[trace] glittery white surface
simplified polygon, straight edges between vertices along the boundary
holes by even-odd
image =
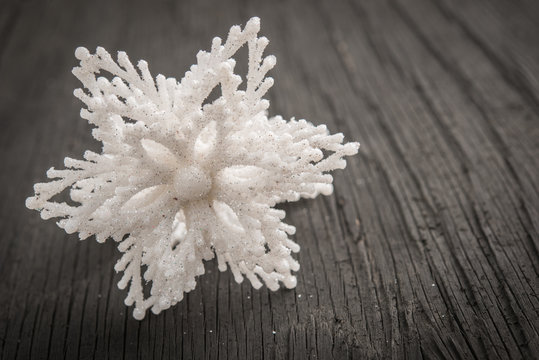
[[[69,233],[78,232],[81,239],[94,235],[99,243],[113,237],[123,255],[114,268],[125,273],[118,285],[122,289],[130,285],[125,304],[135,304],[134,317],[141,320],[149,307],[155,314],[181,301],[185,293],[195,289],[197,276],[204,273],[203,261],[217,257],[220,271],[230,268],[237,283],[247,277],[255,289],[265,285],[272,290],[278,290],[280,282],[290,289],[296,286],[296,279],[292,272],[300,269],[290,253],[299,251],[299,246],[288,237],[296,232],[294,227],[282,222],[286,212],[272,208],[276,203],[331,194],[333,177],[326,171],[345,168],[346,162],[342,157],[357,154],[359,143],[343,143],[343,134],[330,135],[325,125],[315,126],[303,120],[284,121],[280,116],[267,118],[269,102],[262,98],[274,82],[266,73],[277,63],[274,56],[262,57],[269,40],[258,36],[261,21],[253,17],[242,30],[239,26],[232,26],[225,44],[218,38],[214,38],[210,52],[200,51],[197,55],[197,64],[192,66],[181,81],[159,75],[154,80],[145,61],[139,61],[136,68],[124,52],[118,52],[117,62],[101,47],[93,55],[86,48],[78,48],[75,53],[81,64],[72,71],[86,88],[73,92],[86,106],[80,115],[96,127],[91,134],[103,144],[102,154],[86,151],[83,160],[65,158],[65,170],[50,169],[46,174],[52,181],[34,185],[35,195],[27,199],[27,207],[41,211],[42,219],[59,218],[58,225]],[[241,86],[242,78],[234,73],[234,53],[246,43],[249,53],[248,72],[245,86]],[[69,188],[72,204],[54,202],[51,198]],[[221,86],[222,95],[212,103],[202,105],[215,86]],[[144,297],[143,286],[151,286],[150,297]],[[112,79],[98,76],[100,72],[112,74]],[[148,266],[142,275],[142,266]]]

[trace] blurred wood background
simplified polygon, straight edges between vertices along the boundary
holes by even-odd
[[[516,359],[538,357],[539,332],[539,2],[532,0],[467,0],[233,1],[70,1],[3,0],[0,6],[0,359],[283,359],[401,359]],[[77,64],[72,52],[79,45],[126,51],[132,59],[147,59],[153,74],[182,77],[199,49],[209,49],[213,35],[224,37],[231,24],[243,24],[254,14],[262,19],[262,33],[272,41],[267,52],[277,55],[278,65],[270,74],[277,80],[269,95],[271,114],[307,119],[316,124],[327,123],[332,132],[343,132],[348,140],[361,141],[360,155],[350,159],[347,170],[335,172],[335,195],[285,205],[287,222],[297,227],[296,241],[302,246],[296,290],[253,290],[247,281],[238,286],[229,272],[219,273],[215,262],[208,262],[195,290],[174,308],[137,322],[123,303],[125,293],[117,289],[113,266],[119,255],[114,243],[99,244],[91,239],[81,242],[24,207],[25,198],[32,194],[32,183],[43,181],[48,167],[61,167],[65,155],[80,158],[85,148],[99,151],[86,122],[78,117],[81,104],[71,93],[79,84],[69,71]]]

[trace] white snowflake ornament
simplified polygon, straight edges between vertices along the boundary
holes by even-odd
[[[284,121],[280,116],[268,118],[266,111],[270,102],[262,98],[274,81],[265,74],[277,63],[274,56],[261,57],[269,39],[257,36],[260,25],[259,18],[251,18],[242,31],[238,25],[232,27],[224,44],[215,37],[210,52],[199,51],[196,62],[180,81],[159,75],[154,80],[144,60],[134,67],[124,52],[118,52],[117,62],[101,47],[92,55],[86,48],[78,48],[75,53],[81,64],[72,71],[85,87],[73,93],[88,107],[81,110],[81,116],[95,126],[92,135],[103,144],[102,154],[85,151],[83,161],[65,157],[65,170],[49,169],[47,175],[52,181],[34,185],[35,195],[27,199],[26,207],[40,211],[43,219],[60,218],[57,224],[68,233],[78,232],[81,240],[94,235],[99,243],[113,237],[123,255],[114,268],[124,274],[118,285],[122,290],[130,284],[125,304],[135,304],[134,317],[141,320],[149,307],[156,314],[181,301],[185,293],[195,289],[197,276],[204,273],[204,261],[217,257],[219,270],[225,271],[228,264],[238,284],[246,276],[257,290],[265,283],[270,290],[278,290],[280,281],[288,288],[296,287],[296,279],[291,272],[300,269],[290,252],[299,252],[299,246],[289,238],[296,229],[282,222],[286,212],[272,207],[280,202],[331,194],[333,178],[326,171],[345,168],[346,162],[342,157],[357,154],[359,143],[343,143],[343,134],[330,135],[325,125],[315,126],[303,120]],[[249,47],[247,86],[240,91],[241,77],[233,73],[235,62],[232,57],[244,43]],[[202,104],[216,86],[221,86],[222,95],[212,103]],[[67,189],[73,204],[55,202],[52,198]],[[145,298],[143,286],[151,282],[150,295]],[[113,78],[96,77],[102,71]]]

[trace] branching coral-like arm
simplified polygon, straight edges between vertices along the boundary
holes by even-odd
[[[343,143],[343,134],[330,135],[325,125],[315,126],[304,120],[285,121],[279,115],[267,121],[262,120],[234,134],[227,139],[227,149],[235,149],[226,152],[228,161],[217,177],[217,184],[224,188],[237,189],[235,194],[249,198],[255,198],[264,203],[274,204],[285,201],[296,201],[301,197],[313,198],[320,194],[329,195],[333,192],[332,177],[328,172],[337,169],[342,169],[347,165],[343,157],[357,154],[359,143]],[[225,201],[230,191],[219,192]],[[262,142],[264,144],[265,152],[256,151]]]

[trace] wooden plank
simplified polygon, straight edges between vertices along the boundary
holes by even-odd
[[[404,358],[532,358],[539,349],[539,274],[539,171],[539,68],[533,2],[520,1],[516,7],[504,0],[485,2],[389,1],[247,2],[74,2],[59,0],[47,3],[38,1],[9,2],[0,16],[0,147],[3,170],[0,175],[0,346],[1,359],[52,358],[144,359],[153,358],[327,359]],[[100,150],[90,136],[90,127],[78,117],[79,102],[71,96],[78,84],[69,71],[76,63],[72,53],[77,45],[127,51],[132,59],[145,58],[150,64],[152,73],[181,77],[200,48],[208,48],[213,35],[224,35],[231,24],[243,23],[254,14],[262,18],[262,33],[272,41],[268,49],[280,60],[272,75],[277,82],[270,93],[271,112],[327,124],[331,131],[362,142],[361,154],[350,160],[347,170],[335,173],[335,195],[280,206],[287,211],[287,222],[297,226],[296,241],[302,246],[297,289],[272,292],[236,284],[229,272],[220,273],[215,263],[210,261],[195,290],[174,308],[137,322],[123,303],[124,293],[115,287],[119,277],[111,270],[119,256],[113,243],[81,242],[24,208],[24,199],[49,166],[61,167],[63,156],[78,157],[86,149]]]

